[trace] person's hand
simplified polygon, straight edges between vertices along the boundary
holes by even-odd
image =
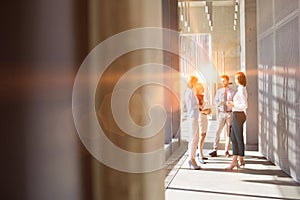
[[[206,114],[211,114],[212,110],[211,112],[211,109],[207,109],[206,112]]]
[[[209,109],[211,108],[200,111],[204,114],[208,114],[206,115],[211,114],[211,109]]]
[[[226,105],[232,108],[233,106],[234,108],[234,104],[233,101],[228,101],[227,100]]]

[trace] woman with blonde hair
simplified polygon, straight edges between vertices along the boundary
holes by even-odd
[[[190,138],[189,145],[189,159],[188,163],[190,167],[191,168],[196,170],[200,169],[200,165],[199,167],[195,160],[198,142],[199,142],[199,127],[198,123],[199,113],[199,101],[194,91],[195,87],[198,82],[198,78],[194,76],[190,76],[188,80],[187,85],[188,86],[185,93],[185,101],[187,112],[187,122],[189,126],[189,134]]]
[[[207,100],[204,94],[204,85],[201,83],[197,83],[196,87],[195,88],[196,95],[199,101],[199,112],[200,110],[199,118],[198,123],[199,121],[199,132],[200,136],[199,149],[199,161],[201,164],[205,164],[204,160],[208,160],[206,159],[208,158],[204,157],[203,150],[205,140],[208,127],[208,122],[207,115],[211,113],[211,109],[206,106],[207,104]]]
[[[246,120],[246,116],[245,111],[247,109],[248,105],[247,98],[246,82],[246,77],[244,73],[242,72],[237,72],[235,76],[235,82],[238,86],[238,90],[233,99],[233,101],[227,101],[227,105],[231,107],[232,107],[232,127],[230,135],[230,137],[232,144],[233,157],[230,166],[225,169],[227,169],[231,170],[235,167],[240,168],[238,167],[243,166],[245,165],[244,158],[245,147],[244,143],[243,132],[243,125]],[[238,163],[238,159],[239,161],[241,163]]]

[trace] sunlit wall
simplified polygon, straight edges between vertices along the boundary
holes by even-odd
[[[259,150],[270,160],[281,167],[284,171],[292,176],[296,181],[300,182],[300,146],[299,123],[300,118],[299,111],[300,78],[299,75],[299,52],[300,40],[299,25],[300,21],[299,12],[300,5],[298,0],[266,0],[262,1],[257,1],[258,35],[258,83],[259,123]]]

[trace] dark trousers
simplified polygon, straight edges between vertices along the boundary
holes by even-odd
[[[246,116],[244,112],[233,112],[232,115],[232,125],[231,129],[230,138],[232,143],[232,147],[233,155],[245,156],[244,155],[245,147],[244,143],[243,132],[243,125],[246,120]]]

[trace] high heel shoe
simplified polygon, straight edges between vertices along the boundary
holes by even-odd
[[[191,169],[197,170],[201,169],[201,167],[197,165],[195,165],[190,161],[188,161],[188,162],[190,169],[193,168]]]
[[[239,166],[240,167],[238,163],[236,162],[237,163],[232,163],[227,167],[224,169],[228,170],[232,170],[236,167],[238,171]]]
[[[245,161],[243,160],[244,161],[240,161],[239,164],[240,167],[245,167]]]

